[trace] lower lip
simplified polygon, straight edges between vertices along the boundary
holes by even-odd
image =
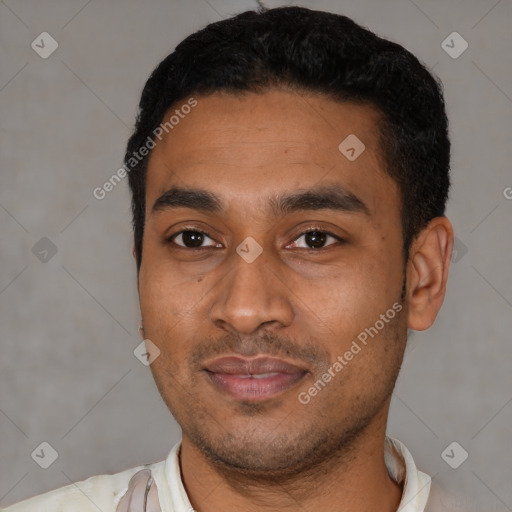
[[[291,374],[285,373],[272,373],[267,376],[258,378],[241,377],[236,375],[215,373],[206,370],[206,373],[213,384],[221,391],[239,400],[259,401],[269,399],[292,387],[303,378],[306,373],[295,373]]]

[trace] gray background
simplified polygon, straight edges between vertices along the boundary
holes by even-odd
[[[0,338],[0,506],[101,473],[108,473],[163,459],[179,437],[179,429],[158,394],[149,369],[132,355],[140,340],[137,329],[139,318],[131,240],[129,197],[126,179],[100,202],[91,193],[121,167],[126,140],[131,131],[142,86],[154,67],[182,38],[206,24],[256,6],[251,0],[123,1],[72,0],[48,1],[4,0],[0,2]],[[511,345],[512,313],[511,231],[512,200],[511,145],[512,91],[510,52],[512,45],[512,0],[447,0],[339,1],[288,2],[341,13],[410,49],[444,81],[453,145],[453,188],[448,213],[456,229],[458,252],[454,258],[446,301],[434,327],[427,332],[413,333],[392,403],[388,433],[406,443],[419,466],[439,483],[463,491],[462,505],[479,500],[490,511],[512,510],[512,398]],[[60,46],[48,59],[42,59],[30,46],[42,31],[48,31]],[[58,459],[47,469],[40,468],[30,455],[45,440],[58,452]],[[452,469],[440,455],[455,440],[470,454],[458,469]],[[455,30],[470,44],[467,50],[455,60],[440,45]],[[49,238],[58,252],[41,253],[49,244],[40,238]],[[287,2],[267,1],[268,6],[283,5]]]

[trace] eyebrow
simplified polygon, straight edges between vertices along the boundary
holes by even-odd
[[[361,213],[371,217],[370,210],[362,200],[339,184],[317,186],[305,191],[298,191],[269,198],[269,208],[273,216],[277,217],[300,211],[327,209],[349,213]],[[188,208],[214,214],[222,213],[225,209],[222,202],[215,194],[200,188],[185,188],[173,186],[158,197],[153,205],[151,214],[176,208]]]

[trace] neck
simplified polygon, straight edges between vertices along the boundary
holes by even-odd
[[[308,473],[302,473],[286,480],[272,482],[240,473],[234,468],[224,468],[214,465],[184,434],[180,454],[180,462],[182,479],[190,501],[195,510],[199,512],[271,511],[280,512],[302,510],[327,510],[339,512],[368,512],[376,510],[383,512],[396,512],[400,503],[403,487],[393,481],[389,475],[384,461],[384,446],[386,418],[388,414],[384,414],[384,421],[377,419],[348,446],[343,451]]]

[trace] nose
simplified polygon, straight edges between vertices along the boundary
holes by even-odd
[[[272,265],[270,258],[265,256],[264,252],[250,264],[235,252],[231,257],[232,261],[226,263],[231,265],[225,279],[220,281],[218,293],[214,295],[214,300],[209,312],[211,321],[220,328],[246,334],[254,333],[263,325],[268,326],[274,324],[284,327],[288,326],[292,323],[294,316],[294,309],[290,299],[293,295],[283,275],[279,275],[278,265]]]

